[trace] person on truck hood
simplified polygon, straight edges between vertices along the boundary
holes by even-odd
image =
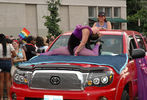
[[[91,36],[95,35],[98,37],[96,38],[97,40],[100,34],[99,31],[101,28],[96,27],[92,27],[92,28],[88,26],[77,25],[75,29],[71,35],[68,42],[68,46],[66,47],[61,47],[45,53],[41,53],[40,55],[73,55],[78,56],[76,55],[87,56],[98,56],[99,53],[98,52],[99,47],[100,43],[101,42],[97,42],[95,46],[92,50],[85,48],[85,46],[88,40]]]

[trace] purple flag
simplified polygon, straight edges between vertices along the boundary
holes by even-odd
[[[138,92],[139,100],[147,100],[147,57],[143,58],[136,59],[137,72],[138,76],[137,74],[138,80]]]

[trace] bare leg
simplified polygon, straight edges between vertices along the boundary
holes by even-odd
[[[3,100],[3,95],[4,83],[4,72],[0,72],[0,100]]]
[[[10,100],[10,90],[11,82],[10,73],[9,72],[5,72],[6,79],[5,77],[6,81],[6,85],[7,91],[8,100]]]
[[[57,48],[51,51],[49,51],[45,53],[41,53],[40,55],[49,55],[47,56],[56,55],[70,55],[70,54],[67,47],[60,47],[58,48]]]

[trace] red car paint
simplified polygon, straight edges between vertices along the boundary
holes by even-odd
[[[11,89],[11,95],[16,94],[17,100],[25,100],[25,98],[29,98],[29,100],[32,98],[35,98],[31,100],[36,100],[38,98],[44,98],[44,95],[48,95],[63,96],[63,100],[103,100],[102,97],[106,97],[107,99],[108,100],[121,100],[122,95],[124,90],[127,90],[128,93],[130,98],[128,99],[133,100],[137,97],[137,71],[134,59],[128,60],[128,62],[124,70],[119,74],[112,68],[108,66],[103,66],[109,68],[109,70],[113,71],[113,82],[109,85],[103,87],[99,87],[93,86],[84,88],[84,90],[80,91],[61,90],[50,90],[36,89],[32,89],[27,85],[22,84],[18,84],[13,81],[13,83]],[[142,36],[140,33],[133,31],[112,30],[111,30],[102,30],[99,32],[103,35],[123,35],[123,53],[125,54],[129,54],[129,49],[128,51],[129,43],[129,38],[127,37],[132,36],[130,37],[134,38],[137,48],[139,48],[139,46],[135,37],[136,35],[141,37],[141,39],[143,39]],[[95,67],[100,67],[97,65],[82,64],[78,64],[68,63],[71,65],[78,65],[82,67],[88,67],[86,66]],[[50,46],[48,50],[52,47],[58,38],[63,35],[70,35],[71,33],[70,31],[69,33],[65,33],[56,38],[56,39]],[[55,63],[58,64],[64,64],[62,63]],[[144,45],[145,43],[145,41],[143,40]],[[147,46],[146,49],[147,51]]]

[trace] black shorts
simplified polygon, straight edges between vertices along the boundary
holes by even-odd
[[[10,60],[0,60],[0,72],[10,72],[12,64],[12,61]]]
[[[69,39],[68,44],[68,49],[71,55],[74,55],[74,48],[80,44],[80,40],[76,37],[74,36],[76,35],[72,34]]]

